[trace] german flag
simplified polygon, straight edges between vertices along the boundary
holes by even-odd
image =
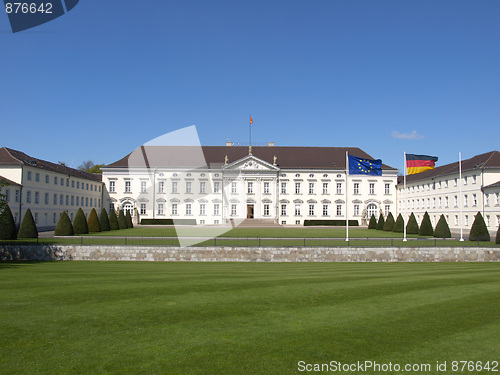
[[[406,161],[407,175],[420,173],[425,171],[434,169],[435,163],[438,159],[438,157],[424,155],[406,154]]]

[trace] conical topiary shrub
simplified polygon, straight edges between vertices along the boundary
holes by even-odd
[[[89,232],[86,218],[84,213],[82,209],[80,208],[79,208],[75,216],[73,223],[74,234],[77,235],[84,234],[88,234]]]
[[[475,219],[470,231],[469,238],[470,241],[490,241],[490,235],[487,228],[483,218],[480,212],[478,212],[475,217]]]
[[[419,232],[419,236],[432,236],[434,235],[434,231],[432,225],[428,212],[426,211],[424,214],[420,227]]]
[[[128,229],[129,228],[133,228],[133,224],[131,215],[129,211],[127,210],[125,217]]]
[[[74,231],[73,226],[66,212],[67,211],[63,211],[56,226],[54,234],[56,236],[69,236],[74,235]]]
[[[119,229],[126,229],[128,228],[127,224],[123,210],[119,210],[118,217],[118,221]]]
[[[19,239],[38,238],[38,232],[31,212],[29,208],[25,214],[20,227],[19,230],[17,237]]]
[[[399,233],[403,233],[404,231],[404,220],[401,214],[399,214],[396,220],[393,228],[393,232]]]
[[[110,231],[110,225],[107,212],[106,211],[104,208],[102,208],[101,213],[99,217],[99,220],[101,231]]]
[[[4,209],[0,215],[0,240],[15,240],[17,237],[17,232],[16,225],[10,208],[7,204]]]
[[[385,223],[384,217],[382,213],[381,213],[378,220],[377,226],[377,230],[383,230]]]
[[[88,229],[89,233],[101,232],[100,224],[98,218],[95,208],[92,208],[92,209],[87,220]]]
[[[393,231],[394,225],[395,225],[395,221],[393,216],[391,212],[390,212],[387,217],[387,219],[385,222],[383,229],[385,231]]]
[[[451,238],[451,232],[445,217],[442,213],[434,231],[434,237],[441,238]]]
[[[419,232],[419,226],[415,217],[414,213],[411,213],[410,218],[409,216],[408,222],[406,228],[406,233],[409,234],[418,234]]]
[[[118,221],[115,210],[111,210],[109,216],[109,220],[110,230],[117,230],[121,229],[119,227]]]
[[[369,222],[368,229],[377,229],[377,222],[376,218],[374,214],[372,214],[372,215]]]
[[[496,244],[500,244],[500,225],[499,227],[496,234]]]

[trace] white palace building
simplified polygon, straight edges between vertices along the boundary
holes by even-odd
[[[216,225],[246,219],[258,219],[283,225],[303,225],[305,220],[357,220],[361,226],[373,215],[396,213],[396,199],[397,169],[382,164],[382,176],[346,175],[346,151],[351,155],[370,159],[374,159],[362,150],[354,147],[278,147],[271,143],[263,147],[235,146],[228,142],[225,146],[143,146],[121,159],[103,168],[103,179],[109,195],[106,208],[129,210],[139,223],[141,219],[190,219],[197,224]]]

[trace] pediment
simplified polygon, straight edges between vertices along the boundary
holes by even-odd
[[[225,170],[234,171],[256,171],[254,172],[278,171],[279,169],[278,167],[267,162],[252,155],[249,155],[245,157],[236,161],[225,166],[224,167]]]

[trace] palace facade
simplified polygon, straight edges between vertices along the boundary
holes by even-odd
[[[165,218],[178,219],[189,219],[197,224],[218,225],[245,219],[258,219],[284,225],[303,225],[305,220],[357,220],[359,224],[365,224],[372,214],[378,215],[382,213],[396,212],[396,200],[397,170],[387,165],[382,166],[383,174],[379,176],[356,175],[348,176],[346,172],[346,151],[351,155],[370,159],[374,159],[360,148],[351,147],[278,147],[271,143],[264,147],[252,147],[234,146],[229,143],[225,146],[142,146],[123,158],[103,168],[103,179],[108,196],[105,202],[108,209],[122,209],[130,211],[138,223],[142,218],[153,219]]]

